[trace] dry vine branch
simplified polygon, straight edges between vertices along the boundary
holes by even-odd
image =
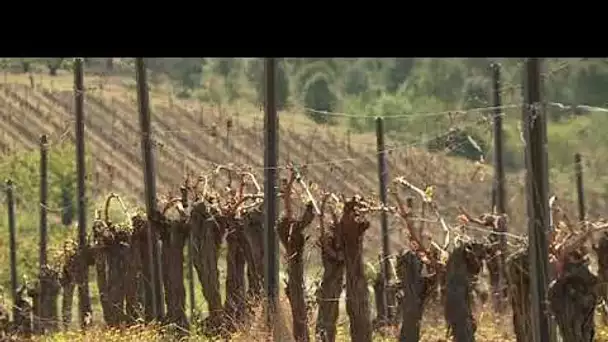
[[[410,220],[410,211],[405,208],[399,196],[395,193],[395,198],[398,204],[398,212],[400,217],[404,219],[410,240],[410,249],[417,254],[423,263],[427,272],[434,281],[432,286],[434,290],[442,285],[445,274],[445,264],[447,260],[448,253],[446,249],[449,247],[451,234],[449,228],[442,217],[439,213],[437,206],[426,192],[413,185],[402,177],[398,177],[394,182],[414,191],[418,194],[427,205],[431,208],[438,219],[444,231],[444,243],[440,246],[431,239],[430,244],[432,249],[424,247],[421,239],[417,238]]]
[[[505,234],[507,230],[506,215],[484,214],[476,218],[472,217],[463,207],[458,207],[462,214],[460,218],[466,223],[474,223],[484,228],[489,228],[491,231],[487,237],[486,256],[486,263],[488,267],[490,278],[490,282],[492,289],[493,306],[498,313],[503,312],[504,308],[503,304],[507,294],[507,290],[506,281],[502,280],[506,277],[505,268],[507,249],[507,243]]]
[[[412,212],[410,208],[405,206],[395,190],[394,195],[398,205],[397,210],[400,217],[404,220],[409,237],[410,250],[401,254],[398,259],[397,272],[400,281],[398,285],[401,311],[401,325],[400,338],[404,341],[418,341],[420,337],[420,323],[425,304],[431,293],[436,292],[443,282],[445,277],[447,256],[447,249],[450,243],[450,230],[438,210],[431,197],[424,191],[413,185],[402,177],[398,177],[394,182],[407,188],[419,195],[426,206],[431,208],[438,219],[445,233],[444,242],[441,246],[431,240],[429,249],[422,244],[423,230],[416,234],[411,218]]]

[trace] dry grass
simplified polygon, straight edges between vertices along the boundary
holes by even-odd
[[[50,336],[37,337],[33,341],[61,342],[65,341],[76,342],[84,341],[97,342],[105,341],[112,342],[116,341],[151,342],[172,340],[171,336],[166,334],[166,329],[152,326],[134,326],[129,328],[119,329],[108,329],[101,327],[96,327],[84,332],[72,331],[57,333]],[[478,326],[475,339],[479,342],[516,342],[511,327],[511,315],[497,316],[488,308],[484,308],[477,316]],[[435,312],[425,314],[421,332],[421,342],[446,342],[450,340],[446,335],[446,329],[443,319]],[[251,326],[233,335],[231,340],[235,342],[272,341],[268,332],[264,327],[259,314]],[[398,340],[398,328],[391,328],[375,333],[373,342],[390,342]],[[282,317],[278,329],[279,342],[292,342],[294,338],[290,336],[288,317]],[[342,323],[338,326],[337,342],[350,342],[347,319],[341,319]],[[597,324],[595,342],[608,342],[608,326]],[[213,341],[202,336],[197,335],[182,338],[182,341]],[[282,310],[289,310],[287,306]]]
[[[100,326],[89,330],[84,333],[75,331],[63,332],[44,337],[38,337],[33,341],[61,342],[65,341],[76,342],[84,341],[97,342],[105,341],[112,342],[117,341],[150,342],[171,340],[164,328],[140,326],[135,326],[130,328],[120,329],[105,329]],[[489,309],[485,309],[477,317],[479,326],[476,335],[476,341],[481,342],[515,342],[511,327],[511,317],[507,315],[501,317],[494,315]],[[421,335],[421,342],[446,342],[450,340],[446,335],[446,328],[442,319],[435,314],[427,314],[423,320]],[[252,326],[234,334],[231,340],[235,342],[266,341],[272,341],[267,330],[263,328],[259,322],[254,322]],[[390,342],[398,340],[398,328],[391,328],[375,333],[373,342]],[[350,342],[347,319],[343,324],[339,325],[336,341],[341,342]],[[278,341],[285,342],[294,341],[289,334],[288,322],[280,325]],[[595,342],[608,342],[608,326],[598,325]],[[198,335],[183,338],[182,341],[214,341]]]
[[[167,327],[137,325],[132,327],[120,329],[116,328],[110,329],[100,326],[96,326],[83,333],[75,330],[57,333],[49,336],[37,337],[32,341],[67,342],[85,341],[96,342],[106,341],[111,342],[118,341],[149,342],[175,340],[167,331]],[[494,313],[489,304],[484,305],[478,305],[474,311],[478,326],[476,334],[476,342],[516,342],[512,327],[512,317],[510,312],[500,315]],[[422,321],[421,336],[420,342],[446,342],[451,340],[447,335],[447,329],[443,316],[443,309],[432,303],[427,305]],[[239,342],[264,341],[273,341],[266,327],[262,309],[256,309],[250,323],[232,336],[230,341]],[[289,304],[286,297],[282,295],[279,302],[279,313],[276,326],[277,341],[286,342],[294,342],[291,333],[291,314]],[[346,313],[341,310],[336,337],[336,342],[346,342],[350,341],[348,317]],[[373,342],[392,342],[398,340],[399,327],[385,329],[374,333]],[[596,316],[596,342],[608,342],[608,326],[602,323],[598,312]],[[200,335],[193,335],[181,338],[181,341],[215,341]],[[309,328],[312,336],[314,329],[315,317],[311,317]]]

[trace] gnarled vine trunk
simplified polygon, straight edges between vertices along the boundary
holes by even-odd
[[[530,294],[531,288],[530,286],[528,254],[527,249],[523,249],[512,254],[506,261],[506,274],[509,293],[509,297],[511,302],[513,313],[513,326],[517,342],[525,342],[532,341],[533,337],[531,327],[531,303]]]
[[[96,222],[93,228],[94,236],[94,246],[89,251],[88,260],[92,257],[96,268],[97,283],[99,291],[104,320],[110,326],[119,326],[124,323],[131,324],[135,323],[137,319],[141,317],[141,308],[143,304],[139,296],[139,292],[142,287],[150,285],[141,282],[142,266],[146,264],[147,258],[146,253],[140,249],[146,239],[147,222],[139,216],[133,216],[132,221],[132,229],[117,226],[108,221],[104,222],[100,221]],[[77,284],[84,281],[83,277],[78,276]],[[92,262],[84,259],[80,262],[92,263]],[[147,301],[145,305],[151,305]]]
[[[304,288],[304,267],[303,256],[304,246],[306,239],[303,232],[306,227],[309,226],[314,218],[313,207],[312,203],[308,203],[302,216],[296,221],[284,218],[279,222],[278,229],[279,237],[286,250],[287,256],[287,271],[288,277],[286,293],[289,300],[292,312],[293,336],[297,342],[309,342],[308,321],[308,313]]]
[[[107,269],[107,265],[106,254],[102,250],[98,249],[98,253],[96,253],[95,261],[97,285],[99,293],[100,301],[102,308],[102,312],[105,322],[107,322],[111,319],[110,316],[110,307],[108,297],[108,288]]]
[[[350,323],[351,340],[354,342],[371,342],[372,338],[372,329],[369,300],[369,292],[365,275],[363,259],[363,236],[365,231],[369,226],[369,222],[357,214],[354,208],[356,201],[345,202],[344,211],[340,223],[340,235],[344,248],[346,275],[346,307]]]
[[[140,297],[140,293],[143,289],[142,278],[142,263],[141,256],[142,250],[141,243],[143,232],[137,231],[131,238],[131,244],[128,253],[128,257],[130,261],[126,265],[124,277],[124,284],[125,302],[126,306],[125,310],[126,316],[126,323],[131,324],[135,324],[139,319],[143,317],[143,312],[144,302]]]
[[[223,309],[220,292],[220,288],[218,264],[219,250],[223,237],[224,233],[223,229],[209,213],[207,207],[204,202],[197,202],[193,204],[189,223],[192,230],[193,244],[193,259],[195,268],[202,286],[203,295],[208,304],[209,312],[209,316],[206,322],[206,333],[211,334],[216,334],[217,330],[220,326]]]
[[[483,259],[485,255],[485,246],[477,243],[464,243],[453,250],[447,262],[446,269],[446,289],[445,318],[455,342],[475,342],[476,323],[473,314],[471,304],[472,299],[473,283],[481,270]]]
[[[20,334],[25,337],[29,337],[32,332],[32,307],[25,297],[27,289],[24,285],[18,289],[17,293],[17,297],[15,302],[16,310],[14,311],[15,315],[13,319],[16,332]]]
[[[56,331],[58,327],[58,299],[59,291],[61,287],[59,281],[59,275],[57,271],[45,266],[41,271],[39,278],[39,285],[40,289],[39,296],[34,299],[35,309],[41,310],[36,312],[40,312],[40,330],[44,333]],[[39,304],[39,309],[35,306]]]
[[[188,329],[188,322],[185,311],[186,297],[184,282],[184,249],[188,235],[188,230],[185,222],[174,220],[168,221],[164,217],[154,224],[159,231],[162,243],[162,253],[161,257],[163,273],[163,277],[165,296],[165,301],[167,308],[167,314],[165,318],[165,323],[175,324],[184,331]]]
[[[225,285],[226,289],[226,299],[224,305],[224,313],[226,326],[229,331],[234,331],[242,324],[245,316],[246,305],[245,272],[245,263],[246,261],[244,253],[242,232],[243,226],[242,222],[233,218],[222,218],[220,219],[229,221],[225,223],[228,232],[226,236],[227,246],[227,260],[226,281]]]
[[[374,279],[373,286],[376,310],[376,317],[373,322],[374,329],[380,328],[384,326],[397,323],[397,319],[395,314],[396,304],[396,288],[394,283],[385,284],[384,277],[382,272],[377,272],[377,273]],[[378,259],[380,267],[383,267],[383,257],[381,254]],[[391,272],[388,279],[392,279],[395,275]],[[385,261],[390,264],[390,259]],[[393,270],[390,266],[388,270]]]
[[[59,281],[62,291],[62,301],[61,310],[63,327],[64,331],[68,329],[72,321],[72,311],[75,286],[79,269],[77,268],[75,256],[67,256],[66,263],[63,265],[61,275]]]
[[[399,298],[401,314],[400,342],[418,342],[420,339],[420,330],[422,317],[424,310],[424,304],[430,293],[423,275],[423,264],[420,258],[413,251],[406,251],[399,256],[397,262],[397,275],[399,279]]]
[[[74,292],[75,288],[75,284],[71,282],[62,283],[62,319],[63,327],[66,331],[69,327],[72,321],[72,312]]]
[[[329,228],[330,232],[321,236],[319,243],[321,247],[323,268],[323,274],[320,287],[317,292],[317,298],[318,312],[316,324],[316,330],[317,340],[323,342],[335,342],[336,332],[336,326],[339,313],[339,301],[343,289],[345,270],[343,247],[338,236],[337,225],[333,224]]]
[[[373,284],[374,295],[376,310],[376,317],[373,321],[372,324],[375,328],[379,328],[386,325],[388,322],[385,312],[387,313],[387,304],[385,298],[385,293],[386,287],[385,287],[383,274],[380,270],[375,276]],[[380,256],[380,262],[379,264],[382,268],[382,256]]]
[[[153,312],[152,284],[153,280],[152,277],[153,271],[150,267],[151,263],[149,252],[148,235],[148,221],[140,216],[134,216],[132,219],[133,228],[136,233],[134,236],[135,244],[140,248],[136,248],[133,252],[139,251],[139,262],[141,266],[140,281],[141,291],[138,291],[138,298],[142,297],[141,302],[143,303],[144,313],[144,318],[147,323],[155,319]],[[153,229],[152,243],[156,246],[157,237]],[[133,295],[130,292],[130,297]]]
[[[41,316],[42,312],[41,311],[41,297],[40,290],[37,285],[27,289],[27,294],[29,298],[30,296],[32,303],[32,332],[35,334],[43,333],[43,330]]]
[[[264,279],[264,239],[263,220],[264,216],[260,208],[256,208],[247,212],[244,218],[244,234],[245,242],[244,247],[246,250],[245,254],[247,262],[247,273],[248,287],[247,294],[254,306],[258,302],[262,295],[262,290]]]
[[[107,323],[110,326],[118,326],[123,323],[125,318],[124,309],[124,301],[125,297],[124,284],[124,276],[126,272],[125,264],[130,261],[126,260],[128,256],[128,248],[122,240],[115,241],[106,250],[106,257],[108,261],[108,268],[107,272],[108,276],[108,301],[110,310]]]
[[[598,269],[598,294],[604,300],[602,314],[604,323],[608,323],[608,232],[604,232],[600,238],[597,244],[594,244],[593,247],[597,257]]]
[[[107,272],[108,262],[106,249],[109,238],[106,233],[106,228],[103,222],[99,220],[94,222],[92,229],[94,244],[91,250],[93,256],[96,273],[96,278],[103,318],[106,323],[111,320],[110,315],[111,311],[108,290],[108,277]]]
[[[503,260],[503,254],[500,248],[499,239],[496,234],[491,234],[489,238],[490,243],[486,265],[487,265],[490,280],[490,284],[492,291],[492,303],[495,311],[499,313],[504,311],[503,305],[504,293],[505,293],[502,282],[503,268],[502,264]]]
[[[578,261],[565,264],[564,273],[550,285],[549,293],[548,295],[551,309],[555,315],[558,326],[564,342],[593,342],[595,333],[594,320],[595,309],[598,300],[597,287],[599,283],[597,277],[590,272],[585,262]]]
[[[493,295],[493,299],[495,310],[500,313],[504,312],[505,304],[508,294],[506,276],[506,262],[508,250],[507,247],[507,242],[505,233],[507,232],[507,221],[505,215],[501,215],[496,218],[493,229],[497,234],[490,235],[490,244],[488,260],[487,264],[491,275],[491,283]]]

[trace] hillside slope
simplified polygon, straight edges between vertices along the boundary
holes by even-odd
[[[182,180],[186,169],[198,173],[208,171],[212,163],[234,163],[251,165],[262,180],[263,172],[263,114],[258,108],[242,107],[219,107],[189,100],[176,100],[160,87],[151,87],[154,140],[156,149],[157,179],[160,193],[174,189]],[[116,78],[87,75],[84,80],[88,90],[85,96],[86,146],[93,158],[91,174],[95,181],[94,195],[115,191],[141,201],[143,196],[143,182],[136,94],[132,79]],[[351,135],[352,148],[348,150],[344,131],[318,126],[301,115],[290,113],[280,113],[280,163],[285,164],[288,159],[308,165],[306,178],[331,190],[352,194],[370,195],[378,192],[374,137],[367,135]],[[40,135],[45,133],[50,136],[51,145],[74,140],[72,77],[68,74],[52,77],[34,76],[34,88],[27,77],[10,74],[0,86],[0,151],[7,152],[37,148]],[[414,147],[394,147],[389,155],[390,178],[402,175],[418,185],[432,184],[436,187],[435,196],[450,220],[456,215],[458,205],[463,205],[475,214],[490,210],[491,168],[440,154],[430,154]],[[511,175],[508,186],[509,208],[512,226],[523,227],[525,210],[521,175]],[[588,196],[590,212],[596,212],[605,202],[590,192]],[[232,118],[235,126],[226,140],[226,118]],[[562,198],[571,198],[568,189],[557,189]]]

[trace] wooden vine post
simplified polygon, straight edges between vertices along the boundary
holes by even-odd
[[[278,292],[278,279],[279,273],[278,256],[279,242],[276,233],[275,225],[278,215],[278,210],[276,194],[278,153],[278,133],[279,125],[276,104],[276,59],[272,58],[266,58],[264,66],[265,74],[265,94],[264,147],[264,176],[265,182],[264,189],[265,193],[264,198],[265,223],[264,221],[265,239],[264,247],[265,255],[265,269],[264,276],[267,301],[266,309],[267,315],[267,322],[272,331],[274,337],[274,319],[277,308]]]
[[[491,283],[493,296],[493,304],[496,312],[502,313],[505,307],[504,303],[506,292],[505,267],[507,252],[507,245],[505,233],[507,232],[506,215],[506,202],[505,179],[504,163],[503,140],[503,129],[502,124],[503,118],[501,92],[502,94],[501,79],[501,68],[500,64],[495,63],[490,67],[492,68],[494,108],[493,112],[494,140],[494,168],[493,205],[492,212],[498,215],[503,215],[503,220],[495,224],[492,228],[497,234],[492,235],[492,239],[496,241],[497,245],[494,251],[494,257],[490,258],[493,264],[491,268]]]
[[[381,289],[381,295],[377,297],[377,302],[378,313],[377,324],[381,326],[386,324],[390,321],[392,317],[389,306],[393,302],[388,294],[388,287],[390,283],[390,262],[389,257],[390,253],[389,246],[388,219],[386,210],[381,210],[381,219],[382,253],[380,267],[381,267],[382,283],[378,285]],[[380,199],[382,206],[387,206],[387,188],[388,170],[387,166],[385,145],[384,138],[384,123],[382,117],[376,118],[376,132],[378,160],[378,173],[379,181]]]
[[[12,180],[6,180],[6,192],[8,211],[9,240],[10,252],[10,270],[11,292],[13,303],[17,302],[18,295],[17,282],[17,271],[16,248],[16,221],[14,197],[14,186]],[[19,314],[17,305],[14,305],[12,312],[14,321]]]
[[[141,135],[141,146],[144,163],[144,176],[146,203],[146,212],[149,219],[156,214],[156,186],[152,145],[149,98],[146,69],[143,58],[135,58],[138,103],[140,118],[139,116]],[[158,319],[162,317],[164,309],[161,297],[161,276],[158,271],[160,267],[159,252],[157,246],[157,239],[148,219],[147,247],[148,251],[147,264],[144,270],[145,274],[143,278],[147,279],[146,296],[146,316],[147,320]]]
[[[546,143],[547,145],[546,117],[542,103],[541,94],[541,61],[537,58],[527,58],[526,63],[525,87],[524,96],[526,105],[524,106],[522,122],[526,147],[527,190],[529,243],[530,279],[532,299],[532,312],[533,342],[549,342],[551,338],[551,324],[550,319],[545,313],[546,308],[545,304],[548,284],[548,259],[547,235],[549,228],[549,212],[547,156]]]
[[[585,222],[585,215],[586,211],[585,206],[585,201],[583,175],[582,158],[580,153],[576,153],[574,158],[575,168],[575,173],[577,194],[578,210],[578,214],[579,222]]]
[[[48,197],[48,140],[46,135],[42,135],[40,139],[40,228],[39,257],[39,281],[38,288],[29,292],[33,298],[35,315],[34,322],[34,331],[38,334],[53,328],[54,323],[51,318],[53,313],[48,311],[52,309],[45,305],[49,303],[49,299],[54,291],[55,287],[53,274],[48,266],[47,253],[47,249],[48,223],[47,219]]]
[[[78,191],[78,247],[80,255],[82,256],[80,266],[80,283],[78,284],[79,312],[80,324],[83,329],[90,324],[92,314],[89,289],[88,266],[84,257],[87,252],[87,224],[86,213],[87,207],[85,181],[86,172],[85,157],[85,147],[84,136],[85,132],[84,117],[84,73],[81,58],[76,58],[74,62],[74,77],[75,121],[77,175]]]

